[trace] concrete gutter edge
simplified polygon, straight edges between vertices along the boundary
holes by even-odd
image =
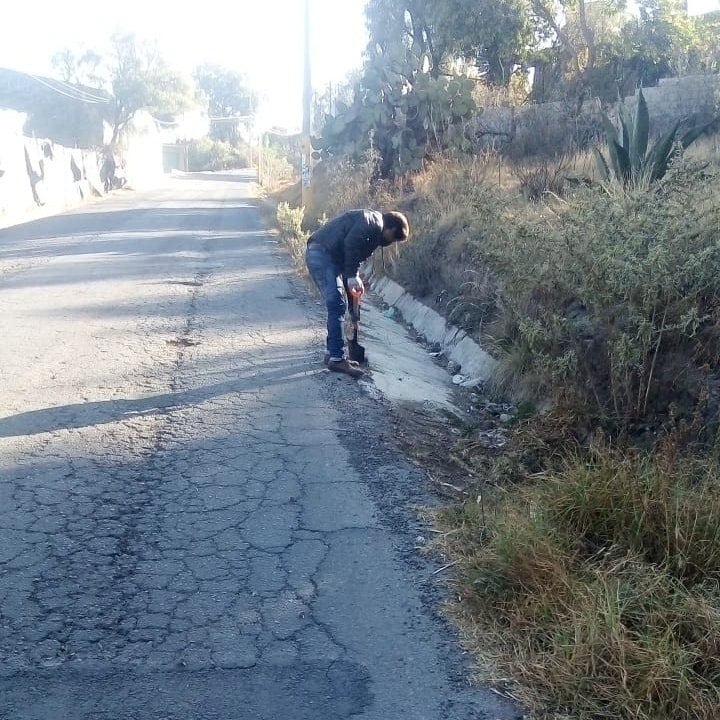
[[[397,309],[405,320],[432,343],[438,343],[447,357],[460,365],[460,372],[465,379],[459,384],[470,387],[484,383],[491,379],[497,367],[497,361],[461,329],[447,323],[441,315],[414,298],[399,285],[386,276],[372,279],[372,290],[388,305]]]

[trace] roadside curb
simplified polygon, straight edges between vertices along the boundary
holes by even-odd
[[[373,278],[371,285],[373,292],[383,299],[386,304],[396,309],[414,329],[432,343],[438,343],[446,357],[460,366],[463,379],[456,384],[466,387],[473,387],[484,383],[492,378],[497,367],[498,362],[463,330],[447,323],[443,316],[420,302],[408,293],[398,284],[387,277]]]

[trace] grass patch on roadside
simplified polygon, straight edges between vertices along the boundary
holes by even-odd
[[[476,502],[435,511],[435,519],[442,532],[438,545],[444,555],[457,561],[458,577],[453,591],[461,601],[447,608],[460,627],[466,644],[486,660],[484,677],[503,682],[539,717],[570,717],[585,720],[611,719],[634,720],[716,719],[720,701],[720,479],[717,461],[688,463],[664,449],[651,456],[602,448],[589,457],[568,458],[561,467],[505,492],[482,510]]]

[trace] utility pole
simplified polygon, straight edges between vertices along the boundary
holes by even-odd
[[[304,9],[304,70],[303,103],[302,148],[301,185],[303,207],[309,208],[313,199],[312,172],[312,147],[310,139],[311,133],[312,95],[310,64],[310,0],[305,0]]]
[[[262,187],[266,180],[263,164],[264,162],[264,154],[263,150],[264,136],[264,132],[261,131],[259,135],[258,152],[258,182]]]

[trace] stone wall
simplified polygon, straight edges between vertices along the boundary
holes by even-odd
[[[9,221],[22,217],[32,210],[43,208],[50,211],[59,211],[75,205],[101,190],[98,167],[98,159],[95,152],[66,148],[46,140],[24,137],[21,132],[23,115],[4,110],[0,115],[0,222],[6,225]]]
[[[61,211],[77,205],[93,196],[101,196],[103,192],[100,170],[104,159],[103,151],[68,148],[44,139],[30,138],[21,134],[25,115],[14,111],[0,110],[0,226],[7,226],[41,209],[44,213]],[[140,117],[134,124],[122,147],[125,178],[129,186],[138,188],[156,185],[162,173],[162,142],[154,124]]]
[[[687,119],[693,123],[709,120],[720,106],[720,75],[701,75],[661,79],[658,86],[643,89],[643,93],[647,103],[651,121],[655,124],[654,131],[659,134],[670,128],[677,119]],[[634,97],[625,99],[625,104],[628,109],[634,108],[636,101]]]
[[[599,101],[585,102],[580,111],[571,103],[557,102],[516,107],[491,107],[486,109],[478,119],[478,135],[486,146],[511,147],[516,156],[542,154],[544,150],[562,149],[571,140],[582,147],[601,136],[601,107]],[[643,89],[651,120],[651,134],[656,136],[666,131],[679,119],[692,124],[710,119],[720,106],[720,74],[663,79],[658,86]],[[628,112],[633,113],[637,99],[637,91],[634,96],[626,97],[623,102]],[[606,109],[611,116],[616,115],[619,105]]]

